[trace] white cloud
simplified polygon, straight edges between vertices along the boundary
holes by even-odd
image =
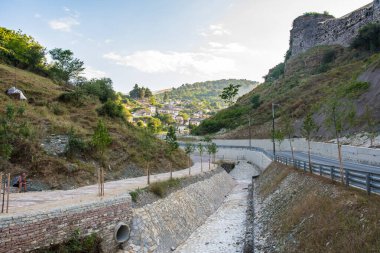
[[[107,44],[114,42],[113,41],[112,39],[111,39],[107,39],[103,42]]]
[[[216,36],[231,35],[231,32],[227,29],[225,28],[223,24],[213,24],[215,25],[210,25],[207,30],[208,31],[203,31],[199,34],[204,37],[212,36]]]
[[[41,16],[39,13],[35,13],[34,16],[34,17],[38,19],[42,17]]]
[[[98,70],[90,66],[87,66],[83,72],[82,76],[83,76],[89,79],[96,78],[102,78],[107,76],[107,73],[100,70]]]
[[[116,63],[116,64],[134,68],[142,72],[149,73],[162,73],[175,72],[181,74],[186,74],[190,75],[194,74],[211,75],[226,72],[232,72],[236,71],[236,68],[234,60],[226,57],[219,56],[205,52],[162,52],[155,50],[148,50],[146,51],[138,51],[127,56],[122,56],[114,52],[107,53],[103,57]]]
[[[69,32],[71,31],[73,26],[76,26],[80,24],[75,18],[71,17],[67,17],[58,19],[54,20],[49,21],[49,25],[52,29],[61,31],[65,32]]]

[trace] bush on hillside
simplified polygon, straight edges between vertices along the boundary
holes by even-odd
[[[68,92],[63,93],[58,97],[58,101],[65,103],[69,103],[79,106],[83,105],[83,100],[85,96],[85,94],[79,89],[75,89],[75,90]]]
[[[103,104],[100,108],[97,109],[98,114],[102,116],[107,116],[113,118],[119,118],[124,120],[125,118],[125,114],[124,107],[121,103],[115,102],[117,101],[108,100],[107,102]]]
[[[116,98],[116,94],[113,88],[112,84],[112,80],[108,78],[102,78],[100,79],[93,79],[89,81],[83,83],[79,85],[79,87],[85,94],[92,95],[98,98],[102,103],[106,103],[109,100],[115,100]]]
[[[32,37],[22,33],[21,31],[15,31],[0,27],[0,60],[8,64],[15,66],[19,68],[30,70],[36,72],[45,72],[46,59],[45,58],[45,48],[42,46]]]
[[[380,24],[374,23],[367,25],[360,29],[358,36],[352,41],[351,45],[353,48],[372,52],[376,52],[380,51]]]
[[[265,77],[264,75],[265,82],[271,82],[279,79],[284,73],[285,67],[285,63],[280,63],[273,68],[269,70],[268,74]]]

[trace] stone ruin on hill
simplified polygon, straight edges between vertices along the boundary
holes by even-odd
[[[374,0],[373,2],[340,18],[335,18],[327,14],[306,14],[294,20],[290,38],[290,48],[292,57],[304,52],[313,47],[320,45],[341,45],[346,47],[350,45],[351,41],[356,37],[361,27],[365,26],[367,24],[380,21],[380,0]]]

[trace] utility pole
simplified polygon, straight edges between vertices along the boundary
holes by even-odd
[[[275,106],[280,106],[277,104],[272,103],[272,134],[273,150],[273,159],[275,160],[276,151],[275,150],[275,137],[274,139],[275,131]]]

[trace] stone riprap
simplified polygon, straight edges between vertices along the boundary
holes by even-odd
[[[193,233],[186,242],[176,249],[175,253],[231,253],[236,252],[240,253],[244,251],[246,227],[246,213],[248,205],[247,196],[248,198],[248,186],[252,181],[252,176],[256,176],[259,175],[259,170],[255,167],[245,161],[240,161],[232,171],[230,174],[237,182],[237,184],[227,197],[218,210],[207,219],[206,222]]]
[[[124,247],[126,252],[169,252],[183,242],[200,226],[204,223],[207,218],[217,210],[224,200],[226,195],[230,192],[235,185],[235,181],[224,170],[210,178],[191,185],[171,194],[166,198],[140,208],[134,210],[131,231],[131,237]]]
[[[26,252],[40,248],[44,248],[64,242],[70,239],[76,229],[83,236],[89,235],[95,232],[102,240],[101,245],[103,252],[111,252],[115,251],[117,244],[113,238],[115,226],[120,222],[129,224],[132,216],[131,197],[127,194],[124,196],[120,196],[115,198],[100,200],[92,203],[80,204],[63,207],[57,207],[53,210],[14,215],[10,215],[0,216],[0,253]]]
[[[332,16],[323,14],[314,14],[304,15],[294,20],[293,27],[291,31],[290,46],[292,57],[296,56],[304,52],[313,47],[320,45],[336,45],[349,46],[351,42],[357,35],[360,29],[366,24],[380,21],[380,4],[379,0],[375,0],[375,1],[355,11],[340,18],[333,18]]]

